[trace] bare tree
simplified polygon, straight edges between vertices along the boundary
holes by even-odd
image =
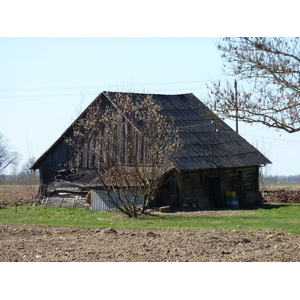
[[[6,139],[2,133],[0,133],[0,175],[8,166],[12,165],[18,161],[20,157],[20,155],[16,152],[11,151],[11,146],[7,138]]]
[[[81,95],[81,96],[77,105],[75,106],[74,111],[74,116],[71,117],[70,121],[73,122],[74,120],[75,119],[82,113],[84,109],[85,96],[82,92]]]
[[[239,81],[239,88],[237,93],[232,84],[228,80],[224,88],[219,82],[213,82],[208,87],[210,91],[208,105],[217,112],[220,117],[235,119],[236,118],[249,123],[261,123],[267,126],[285,131],[291,133],[300,131],[300,38],[290,38],[274,37],[270,38],[262,37],[241,37],[239,38],[224,38],[218,45],[218,49],[221,51],[224,64],[224,70],[226,75],[232,76]],[[248,85],[247,90],[241,87],[240,81],[245,81]]]
[[[67,140],[78,155],[85,147],[89,147],[88,155],[93,162],[98,172],[98,183],[108,196],[109,201],[119,210],[130,217],[136,217],[148,207],[153,199],[158,189],[164,181],[164,177],[173,167],[173,159],[180,146],[178,133],[175,129],[173,120],[163,115],[161,106],[153,100],[152,96],[148,95],[138,94],[120,93],[108,96],[106,103],[89,107],[87,115],[73,125],[73,138]]]
[[[36,159],[32,156],[28,158],[28,159],[21,168],[21,169],[18,175],[19,179],[19,183],[24,185],[35,186],[39,184],[39,177],[38,172],[31,170],[30,168],[34,163]]]
[[[39,183],[39,177],[38,172],[31,170],[30,167],[34,164],[35,160],[35,158],[31,156],[28,159],[24,164],[21,169],[17,177],[18,183],[24,185],[28,193],[31,197],[32,200],[37,198],[37,187]]]

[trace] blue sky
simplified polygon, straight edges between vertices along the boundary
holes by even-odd
[[[193,93],[203,101],[206,91],[206,83],[213,79],[223,79],[221,58],[215,45],[219,38],[189,37],[177,38],[152,37],[138,38],[111,38],[103,37],[87,38],[61,38],[1,37],[0,42],[0,131],[10,140],[14,150],[22,154],[24,162],[30,155],[37,158],[50,147],[53,143],[72,122],[83,98],[83,109],[101,92],[105,90],[176,94],[185,93]],[[268,129],[260,125],[251,126],[240,123],[240,134],[264,153],[274,164],[266,169],[269,175],[291,175],[300,174],[298,163],[300,159],[300,133],[288,134]],[[234,122],[227,122],[234,128]]]

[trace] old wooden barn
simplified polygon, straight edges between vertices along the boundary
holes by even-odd
[[[152,98],[162,106],[162,113],[172,117],[179,135],[181,146],[178,154],[174,160],[174,168],[169,171],[170,179],[161,188],[155,199],[153,206],[159,206],[184,207],[188,206],[204,209],[215,207],[223,207],[227,204],[237,204],[241,207],[253,205],[260,199],[259,188],[259,171],[260,167],[271,162],[267,158],[219,118],[193,94],[168,95],[156,94],[151,94]],[[74,124],[83,118],[88,118],[89,107],[93,107],[111,105],[111,101],[117,94],[113,92],[102,92],[90,105],[66,130],[60,137],[34,164],[31,168],[40,171],[40,182],[39,197],[51,199],[51,197],[64,198],[79,196],[84,197],[91,191],[92,199],[92,209],[99,210],[105,210],[113,208],[105,200],[105,193],[95,183],[97,179],[97,172],[95,168],[95,158],[89,155],[89,144],[85,145],[80,153],[74,153],[71,148],[66,142],[68,138],[72,139]],[[226,202],[229,197],[235,197],[233,202]],[[147,95],[131,93],[132,97]]]

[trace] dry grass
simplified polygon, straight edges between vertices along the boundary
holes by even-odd
[[[37,199],[36,198],[38,191],[38,186],[22,185],[0,185],[0,206],[14,206],[19,205],[17,206],[26,205],[32,205],[33,203],[37,203]]]

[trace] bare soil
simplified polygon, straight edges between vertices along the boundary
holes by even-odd
[[[300,236],[291,234],[278,233],[274,231],[262,232],[244,232],[240,230],[226,231],[213,229],[209,230],[148,229],[112,228],[100,228],[68,227],[28,225],[0,225],[0,262],[7,262],[178,262],[296,262],[300,261]]]
[[[300,187],[294,186],[296,187],[290,187],[286,188],[282,187],[270,188],[266,190],[263,194],[264,201],[268,203],[300,203]]]

